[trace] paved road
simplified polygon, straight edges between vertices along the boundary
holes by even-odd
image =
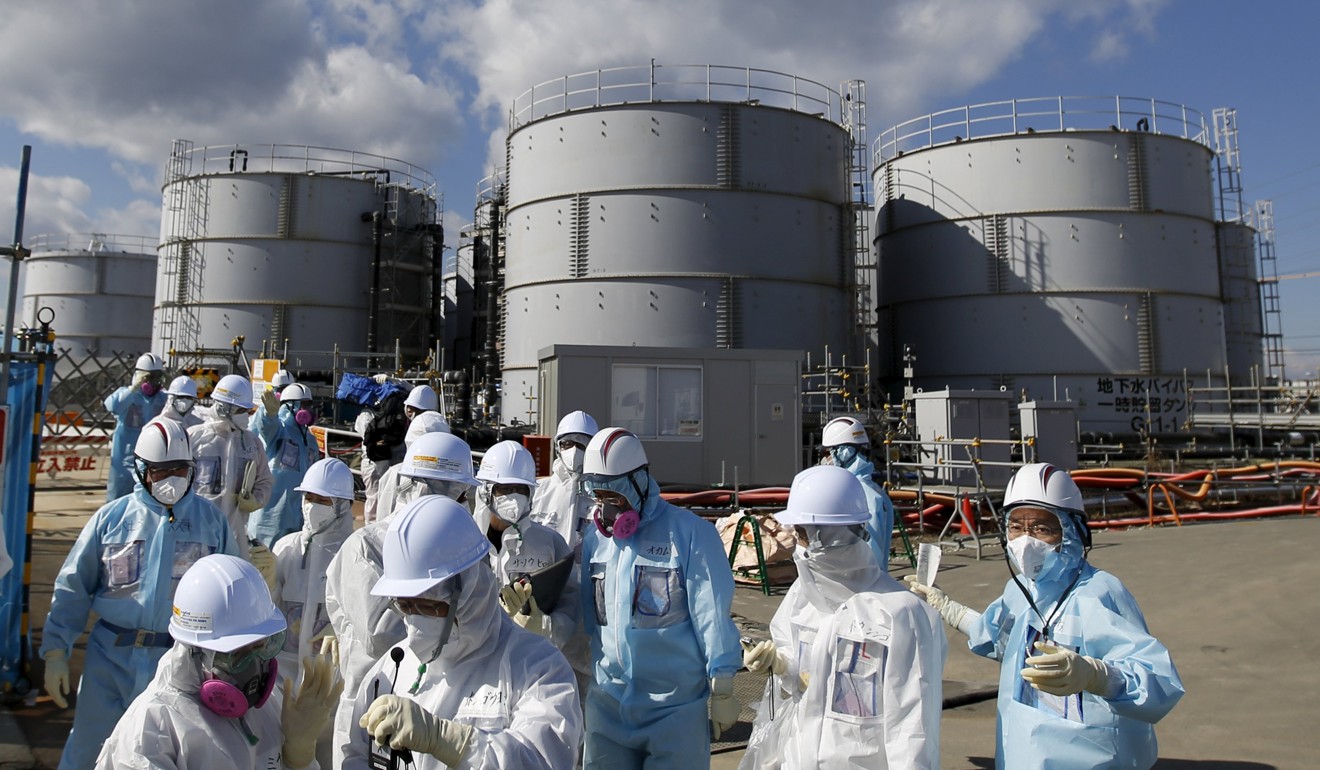
[[[1158,729],[1162,770],[1302,770],[1320,766],[1320,601],[1314,595],[1320,584],[1320,517],[1275,519],[1098,533],[1090,561],[1117,574],[1135,594],[1154,633],[1169,645],[1189,693]],[[39,643],[54,576],[83,523],[101,502],[103,492],[47,491],[38,492],[31,603],[34,645]],[[951,770],[993,767],[995,705],[992,701],[945,711],[942,727],[942,766]],[[32,706],[14,708],[10,730],[0,712],[0,769],[32,765],[8,764],[16,724],[40,767],[56,767],[73,711],[57,710],[44,692]],[[981,608],[1002,590],[1007,568],[995,548],[988,559],[977,562],[968,551],[946,553],[938,582],[952,597]],[[966,651],[965,638],[950,629],[950,654],[945,673],[945,694],[995,686],[997,666]],[[767,598],[751,588],[739,588],[733,609],[748,628],[762,627],[771,619],[783,592]],[[742,751],[728,751],[713,756],[712,768],[736,768]],[[82,663],[81,644],[71,664],[76,676]],[[900,577],[908,571],[895,567],[894,574]]]

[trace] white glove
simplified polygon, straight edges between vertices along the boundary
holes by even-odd
[[[733,695],[733,676],[722,676],[710,679],[710,731],[713,738],[718,741],[723,732],[738,723],[738,715],[742,713],[742,705]]]
[[[960,624],[969,610],[966,606],[955,601],[948,597],[942,590],[916,582],[916,575],[909,575],[903,579],[909,584],[909,590],[919,595],[933,608],[939,612],[947,624],[961,630]]]
[[[382,373],[373,376],[374,382],[381,385],[385,384],[389,378],[387,374]]]
[[[396,750],[407,749],[432,755],[449,767],[461,765],[470,747],[474,731],[473,727],[436,716],[414,701],[397,695],[382,695],[375,699],[359,722],[380,744]]]
[[[272,594],[275,592],[276,574],[276,557],[264,544],[255,543],[250,546],[249,561],[256,568],[263,578]]]
[[[537,604],[535,599],[532,595],[532,585],[525,580],[502,587],[499,598],[501,606],[508,615],[521,627],[542,636],[549,636],[549,631],[545,627],[544,614]],[[522,611],[525,606],[528,612]]]
[[[749,647],[744,650],[743,661],[744,665],[750,673],[756,674],[768,672],[777,675],[783,674],[787,668],[787,661],[781,656],[772,640],[765,640]]]
[[[1057,696],[1069,696],[1085,691],[1105,697],[1109,689],[1110,670],[1103,661],[1079,654],[1069,649],[1038,641],[1034,646],[1040,654],[1026,658],[1025,662],[1031,667],[1022,669],[1021,676],[1035,689]]]
[[[283,749],[284,764],[293,768],[307,767],[314,759],[317,739],[333,715],[344,686],[331,657],[323,655],[316,657],[305,657],[302,662],[302,684],[298,689],[293,682],[286,679],[285,688],[286,696],[283,703],[281,721],[284,738]]]
[[[70,672],[65,652],[61,650],[53,650],[45,654],[45,688],[56,705],[61,708],[69,708],[65,697],[70,691]]]

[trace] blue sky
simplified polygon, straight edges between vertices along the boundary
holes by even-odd
[[[11,241],[20,146],[34,145],[25,235],[98,232],[155,236],[159,233],[160,183],[173,138],[198,144],[305,144],[350,149],[398,158],[430,170],[439,180],[451,246],[472,210],[476,184],[501,156],[507,110],[514,97],[538,82],[598,68],[646,63],[725,64],[781,71],[833,86],[847,79],[866,79],[870,135],[932,111],[987,101],[1057,95],[1121,95],[1179,102],[1209,115],[1216,106],[1237,108],[1245,200],[1273,200],[1279,273],[1320,272],[1320,102],[1309,92],[1317,61],[1320,4],[1303,0],[1258,3],[1200,0],[841,0],[819,4],[789,0],[358,0],[65,0],[57,3],[0,0],[0,158],[0,240]],[[1290,376],[1320,371],[1320,303],[1312,301],[1319,278],[1281,281],[1283,328]]]

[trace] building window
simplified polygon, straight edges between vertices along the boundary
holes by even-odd
[[[702,436],[702,369],[698,366],[658,366],[614,365],[612,372],[611,424],[627,429],[643,438],[698,437]]]

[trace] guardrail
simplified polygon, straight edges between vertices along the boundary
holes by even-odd
[[[1106,96],[1059,96],[1007,100],[971,105],[937,112],[901,123],[883,132],[873,145],[873,169],[905,153],[960,141],[1026,133],[1119,130],[1178,136],[1213,148],[1213,136],[1203,114],[1180,104],[1143,97]]]
[[[389,157],[349,150],[303,145],[253,145],[234,144],[227,145],[196,147],[186,152],[191,164],[188,175],[248,173],[285,173],[368,176],[381,173],[383,182],[413,187],[434,195],[437,185],[435,177],[428,171],[405,161]]]

